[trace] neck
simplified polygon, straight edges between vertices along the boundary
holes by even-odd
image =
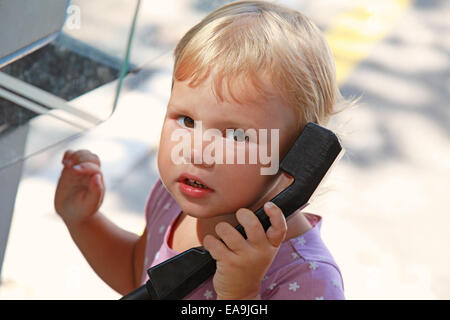
[[[236,218],[234,212],[233,214],[229,214],[208,218],[201,219],[190,217],[190,218],[195,220],[197,234],[199,242],[202,243],[205,236],[208,234],[215,235],[213,236],[218,237],[215,231],[215,226],[220,222],[226,222],[230,224],[235,228],[239,223]]]

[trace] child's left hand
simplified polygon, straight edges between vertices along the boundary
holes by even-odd
[[[236,218],[243,227],[247,236],[247,240],[233,227],[229,223],[223,222],[217,224],[215,230],[217,234],[224,242],[211,235],[207,235],[204,239],[203,244],[205,248],[217,262],[217,268],[213,279],[213,283],[218,299],[254,299],[259,297],[261,283],[277,252],[286,235],[287,229],[286,221],[280,208],[272,203],[273,207],[264,206],[265,213],[269,216],[271,224],[266,233],[255,214],[248,209],[242,208],[236,212]]]

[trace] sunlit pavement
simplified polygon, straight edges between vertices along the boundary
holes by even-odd
[[[325,33],[335,54],[341,89],[345,97],[362,95],[360,104],[336,117],[329,126],[341,135],[346,154],[327,180],[322,193],[306,210],[323,216],[322,235],[342,270],[347,299],[450,299],[450,255],[447,247],[450,242],[448,230],[450,223],[448,192],[450,188],[450,129],[449,90],[450,84],[450,3],[446,1],[281,1],[299,9],[314,20]],[[170,50],[182,34],[199,19],[222,1],[187,1],[143,2],[134,48],[134,60],[143,67],[141,71],[128,77],[116,112],[111,119],[63,148],[35,157],[26,162],[24,174],[19,190],[3,269],[0,299],[115,299],[121,297],[97,277],[74,245],[65,227],[53,211],[53,195],[61,166],[60,160],[65,149],[87,148],[100,155],[108,189],[102,211],[123,228],[141,234],[145,224],[143,214],[146,197],[158,176],[155,160],[161,126],[170,92],[172,60]],[[110,85],[81,97],[85,103],[93,103],[114,87]]]

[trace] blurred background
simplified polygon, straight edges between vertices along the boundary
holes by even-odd
[[[123,228],[141,235],[145,225],[144,208],[149,191],[158,178],[156,160],[160,132],[170,91],[174,47],[185,32],[211,11],[230,1],[184,0],[143,0],[140,4],[134,31],[132,27],[137,1],[121,0],[73,0],[67,8],[63,31],[49,44],[0,69],[0,88],[6,88],[0,101],[0,175],[3,191],[10,190],[12,219],[3,218],[0,245],[3,249],[0,290],[0,299],[116,299],[121,297],[99,279],[73,243],[65,226],[53,210],[53,197],[60,171],[62,155],[66,149],[89,149],[101,158],[107,191],[101,211]],[[323,216],[322,236],[341,269],[347,299],[450,299],[450,196],[450,92],[450,2],[445,0],[282,0],[276,2],[297,9],[312,19],[324,33],[335,56],[340,89],[345,97],[361,97],[358,105],[336,116],[329,126],[341,136],[346,153],[327,179],[324,190],[305,211]],[[13,88],[23,87],[23,92],[6,98]],[[28,95],[32,101],[25,103],[19,98]],[[123,64],[128,52],[130,64]]]

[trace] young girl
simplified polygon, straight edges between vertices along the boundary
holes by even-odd
[[[264,147],[271,151],[275,142],[281,160],[308,121],[325,125],[343,99],[337,88],[332,54],[318,28],[299,12],[275,4],[258,1],[239,1],[223,6],[210,14],[185,34],[176,47],[171,96],[164,121],[158,153],[158,166],[160,177],[151,191],[146,207],[146,226],[141,236],[125,231],[112,223],[99,211],[105,190],[99,158],[88,150],[66,151],[63,160],[64,167],[55,193],[55,208],[67,226],[73,239],[93,269],[104,281],[121,294],[129,293],[147,280],[147,269],[189,248],[203,245],[217,262],[215,275],[189,294],[185,299],[344,299],[343,282],[339,269],[320,236],[322,217],[297,210],[286,222],[280,209],[269,201],[290,184],[291,179],[280,171],[272,175],[261,175],[261,170],[268,163],[233,163],[202,161],[208,143],[191,143],[181,162],[173,158],[181,155],[174,151],[178,143],[173,134],[181,131],[191,141],[200,128],[220,130],[226,146],[221,152],[242,150],[248,155],[250,151],[264,146],[262,141],[240,137],[239,133],[251,129],[279,130],[279,141],[268,141]],[[272,226],[265,232],[254,213],[263,204]],[[242,223],[248,238],[244,239],[233,227]]]

